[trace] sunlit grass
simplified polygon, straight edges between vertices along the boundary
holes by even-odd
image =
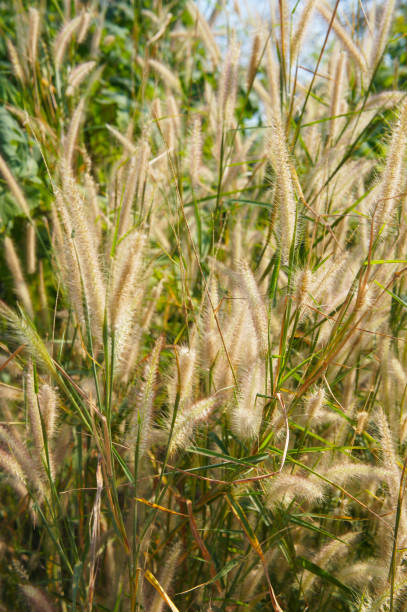
[[[404,559],[407,519],[404,499],[407,420],[405,415],[407,350],[405,281],[407,228],[404,208],[407,105],[403,91],[380,89],[378,77],[395,8],[391,1],[369,14],[356,33],[331,9],[308,0],[290,11],[283,1],[276,8],[275,23],[255,32],[249,58],[232,30],[224,54],[218,44],[215,12],[207,23],[193,2],[141,9],[137,5],[107,6],[99,10],[40,5],[5,13],[7,84],[0,83],[5,106],[0,118],[8,140],[0,158],[4,278],[0,306],[2,332],[0,376],[0,490],[3,526],[0,544],[0,601],[5,610],[222,610],[402,610],[407,581]],[[312,77],[302,81],[297,63],[302,46],[312,39],[312,20],[318,10],[328,24]]]

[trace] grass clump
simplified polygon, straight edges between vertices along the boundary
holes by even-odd
[[[215,10],[207,20],[194,2],[166,4],[156,1],[147,8],[126,3],[90,5],[16,3],[4,16],[5,40],[1,89],[5,105],[0,120],[14,136],[0,156],[4,279],[0,309],[2,332],[0,378],[0,489],[3,528],[0,543],[0,600],[4,610],[81,610],[403,610],[407,579],[404,555],[407,533],[405,500],[406,384],[405,248],[407,236],[404,169],[407,110],[404,91],[375,91],[395,9],[393,1],[354,15],[358,28],[352,29],[334,5],[309,1],[291,8],[283,1],[251,41],[228,24],[229,13]],[[311,39],[317,13],[328,23],[311,76],[300,65],[302,45]]]

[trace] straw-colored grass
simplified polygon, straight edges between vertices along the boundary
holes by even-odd
[[[224,28],[231,14],[219,8],[207,20],[194,2],[168,4],[157,0],[142,10],[139,3],[92,4],[86,12],[78,3],[42,3],[10,7],[3,61],[10,74],[1,121],[19,138],[18,156],[10,156],[16,140],[0,151],[1,196],[0,211],[3,237],[0,366],[0,608],[6,610],[194,611],[219,610],[402,611],[407,593],[406,418],[407,354],[405,281],[407,232],[405,171],[407,107],[403,92],[380,90],[380,71],[396,6],[384,1],[379,19],[356,20],[324,2],[277,3],[269,22],[254,32]],[[314,19],[326,21],[326,33],[311,57]],[[312,66],[311,75],[300,67],[303,61]],[[251,22],[242,11],[240,26]]]

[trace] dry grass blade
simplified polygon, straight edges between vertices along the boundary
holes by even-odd
[[[153,574],[148,570],[143,573],[145,577],[156,590],[162,599],[169,607],[173,612],[180,612],[179,610],[172,601]]]
[[[92,511],[92,526],[90,548],[90,565],[88,589],[88,608],[91,612],[93,608],[93,604],[95,588],[97,568],[97,548],[100,531],[101,511],[101,499],[103,487],[103,480],[100,461],[99,458],[96,474],[96,482],[97,484],[95,502]]]

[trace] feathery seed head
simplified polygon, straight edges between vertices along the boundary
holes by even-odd
[[[187,0],[186,5],[187,9],[191,16],[195,19],[199,34],[212,59],[213,66],[217,67],[221,58],[220,50],[215,38],[211,27],[200,12],[198,7],[193,0]]]
[[[40,15],[38,10],[34,7],[29,7],[29,15],[28,56],[30,62],[34,67],[36,60],[40,26]]]
[[[238,276],[243,295],[247,297],[249,309],[256,335],[260,354],[263,356],[267,354],[269,347],[269,340],[268,321],[267,310],[253,274],[249,266],[245,260],[241,260],[238,265],[239,269],[239,274]]]
[[[66,24],[59,33],[56,38],[54,42],[54,61],[56,70],[60,70],[64,57],[66,49],[71,39],[76,32],[82,24],[83,16],[77,16]]]
[[[374,206],[374,231],[376,235],[385,223],[389,221],[392,213],[396,206],[398,196],[400,191],[401,175],[407,139],[407,100],[405,100],[401,107],[398,120],[393,130],[384,170],[380,182],[380,187],[377,199]]]
[[[306,0],[305,5],[304,5],[297,25],[293,33],[291,41],[290,50],[290,60],[291,64],[294,64],[300,51],[301,46],[308,28],[317,0]]]
[[[73,160],[74,151],[79,131],[80,126],[83,119],[84,110],[85,104],[85,98],[82,98],[74,112],[69,126],[68,132],[66,136],[63,143],[64,146],[65,162],[68,168],[71,168]]]
[[[8,185],[8,186],[18,205],[24,214],[29,218],[31,217],[30,213],[29,206],[22,191],[13,175],[4,159],[0,155],[0,172],[3,176]]]
[[[55,366],[51,357],[43,341],[36,330],[30,322],[25,318],[23,313],[20,317],[3,302],[0,301],[0,316],[4,318],[9,324],[13,332],[20,342],[27,345],[27,348],[33,360],[40,363],[51,375],[55,376],[56,372]]]
[[[161,570],[158,581],[163,590],[167,592],[173,579],[176,569],[181,550],[181,546],[179,543],[174,545],[168,555],[165,563]],[[148,607],[150,612],[162,612],[165,608],[165,601],[159,591],[155,592],[152,602]]]
[[[26,477],[20,465],[16,459],[8,452],[0,448],[0,466],[11,478],[16,479],[25,486],[26,481]]]
[[[236,436],[243,440],[248,440],[256,438],[259,433],[262,421],[264,401],[258,394],[264,393],[264,365],[259,361],[242,377],[240,394],[231,410],[231,426]]]
[[[257,71],[259,67],[258,65],[259,61],[259,54],[261,43],[261,39],[259,34],[256,34],[253,40],[252,47],[251,55],[248,68],[247,77],[247,89],[250,90],[253,84]]]
[[[202,153],[202,143],[201,120],[199,116],[194,116],[191,134],[190,139],[190,163],[189,163],[192,182],[193,187],[197,187],[199,180],[199,173],[201,165]]]
[[[30,485],[30,488],[38,494],[40,500],[42,500],[44,495],[44,490],[43,473],[37,461],[33,461],[32,457],[28,451],[26,445],[22,440],[18,434],[16,434],[10,429],[0,425],[0,441],[4,442],[9,449],[12,456],[18,464],[19,468],[23,475],[25,484]]]
[[[33,450],[36,456],[35,458],[38,465],[39,470],[43,468],[44,454],[44,439],[41,420],[41,416],[34,386],[34,379],[32,363],[30,362],[26,376],[26,399],[27,407],[29,432],[34,442]]]
[[[18,52],[11,40],[7,38],[6,40],[6,44],[10,61],[12,66],[15,77],[24,84],[26,80],[25,72],[21,64]]]
[[[233,122],[233,116],[235,109],[237,88],[238,64],[240,49],[235,37],[233,35],[226,56],[224,66],[220,79],[219,86],[218,98],[220,117],[222,124],[227,128],[231,126]]]
[[[195,429],[200,425],[206,423],[210,415],[213,411],[216,405],[216,397],[208,397],[197,402],[188,407],[184,407],[177,415],[174,426],[170,444],[170,453],[173,454],[177,451],[185,448],[190,444],[194,434]],[[171,420],[167,420],[167,429],[169,430],[171,424]]]
[[[295,289],[295,301],[299,309],[302,309],[308,296],[308,292],[309,292],[312,285],[312,273],[308,266],[297,272],[296,276],[293,282],[293,286]]]
[[[32,319],[34,312],[28,286],[23,276],[21,265],[12,240],[10,237],[6,236],[4,240],[5,253],[6,261],[13,277],[14,285],[17,296],[19,297],[26,311]]]
[[[159,358],[164,342],[164,338],[160,337],[155,344],[153,349],[144,369],[144,380],[136,396],[135,406],[130,420],[128,432],[126,436],[126,440],[131,449],[131,456],[134,456],[134,447],[138,442],[138,453],[140,457],[147,451],[151,436],[153,413],[153,403],[156,383],[158,374]]]
[[[322,387],[315,390],[306,398],[305,403],[305,411],[308,419],[311,420],[320,412],[324,404],[325,396],[325,392]]]
[[[359,483],[382,482],[386,480],[390,473],[389,469],[365,463],[359,463],[341,462],[329,468],[324,474],[325,477],[335,483],[341,486],[348,485],[353,482]]]
[[[266,503],[269,509],[281,504],[288,505],[295,499],[314,504],[322,502],[324,495],[322,485],[311,477],[306,477],[293,474],[288,474],[283,472],[271,478],[273,479],[266,485]]]
[[[180,388],[180,403],[185,401],[192,396],[193,392],[196,360],[197,355],[195,349],[182,346],[178,352],[179,372],[180,378],[179,382]]]
[[[75,92],[75,91],[85,79],[92,71],[96,65],[96,61],[90,61],[80,64],[72,69],[69,75],[68,80],[68,86],[66,90],[66,96],[72,96]]]
[[[148,65],[162,78],[167,85],[173,89],[174,93],[180,94],[181,90],[181,85],[178,77],[165,65],[159,61],[151,58],[148,61]]]
[[[373,75],[378,63],[381,59],[386,46],[396,4],[396,0],[389,0],[382,4],[382,13],[380,17],[379,26],[376,30],[374,41],[372,41],[371,54],[369,62],[370,73]]]
[[[21,589],[33,612],[55,612],[55,610],[48,600],[46,596],[40,589],[29,584],[20,585],[20,589]]]
[[[55,389],[51,386],[47,384],[43,384],[39,387],[38,396],[38,400],[48,440],[52,441],[56,434],[57,416],[57,410],[58,398]]]
[[[362,51],[358,47],[352,38],[338,20],[338,15],[336,14],[332,24],[332,27],[338,37],[338,38],[359,67],[362,73],[365,73],[367,69],[367,63]],[[322,17],[329,23],[332,21],[332,9],[322,0],[317,3],[317,8]]]
[[[83,42],[85,38],[89,28],[92,21],[93,16],[91,12],[89,11],[83,11],[81,17],[81,22],[80,20],[78,35],[77,40],[80,45]]]
[[[30,223],[27,227],[27,250],[26,254],[27,262],[27,270],[28,274],[33,274],[36,270],[36,234],[34,225]]]
[[[369,413],[365,411],[360,411],[357,415],[357,422],[355,431],[357,435],[361,435],[364,431],[369,417]]]

